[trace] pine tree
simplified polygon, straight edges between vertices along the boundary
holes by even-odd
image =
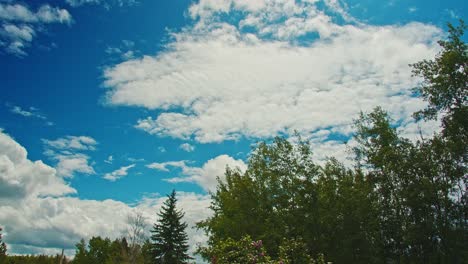
[[[181,221],[184,215],[182,211],[176,209],[176,202],[177,202],[175,189],[173,190],[164,203],[158,215],[160,219],[157,223],[154,224],[151,237],[152,243],[153,263],[169,263],[171,264],[186,263],[192,258],[187,254],[188,248],[187,240],[188,238],[185,229],[187,228],[187,224]]]
[[[0,226],[0,260],[4,260],[6,257],[6,252],[7,250],[6,245],[2,240],[2,235],[1,233],[2,229]]]

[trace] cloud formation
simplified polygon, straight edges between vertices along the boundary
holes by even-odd
[[[129,215],[139,212],[145,217],[147,228],[147,236],[150,228],[157,219],[157,214],[166,198],[158,194],[144,197],[134,205],[130,206],[122,202],[108,199],[103,201],[85,200],[69,196],[77,192],[58,174],[56,170],[40,161],[32,161],[28,159],[26,150],[10,136],[0,129],[0,222],[3,228],[3,239],[7,244],[9,253],[37,253],[58,254],[63,247],[68,255],[74,255],[74,246],[81,238],[88,239],[94,236],[104,236],[114,239],[122,236],[128,227],[127,220]],[[184,221],[189,225],[188,231],[191,246],[190,251],[194,252],[197,243],[206,242],[206,235],[194,228],[195,223],[209,216],[210,199],[208,195],[180,192],[177,197],[179,206],[185,213]]]
[[[90,157],[82,152],[87,151],[95,151],[97,143],[95,139],[87,136],[66,136],[55,140],[49,140],[43,139],[45,150],[44,154],[51,158],[53,160],[57,162],[56,167],[58,174],[64,177],[73,177],[75,173],[90,174],[95,174],[94,169],[90,163]]]
[[[76,190],[65,183],[62,178],[58,175],[56,170],[40,161],[32,161],[27,158],[27,151],[10,136],[6,134],[0,129],[0,200],[1,204],[9,204],[10,201],[15,200],[38,196],[55,196],[76,193]]]
[[[402,25],[375,26],[353,21],[338,25],[315,1],[297,1],[291,0],[259,1],[224,0],[214,1],[202,0],[192,5],[188,11],[196,24],[173,35],[173,42],[169,43],[166,49],[156,55],[129,60],[108,68],[104,73],[107,91],[106,98],[109,104],[141,107],[161,110],[157,116],[146,116],[137,121],[135,127],[154,135],[195,140],[202,143],[217,142],[242,138],[262,138],[291,133],[296,129],[303,135],[326,129],[347,137],[351,131],[349,126],[360,111],[368,111],[378,105],[388,110],[395,119],[409,125],[413,112],[424,107],[424,103],[412,95],[410,89],[418,83],[413,79],[408,64],[433,56],[438,50],[436,42],[443,32],[435,26],[419,23],[410,23]],[[334,12],[344,16],[345,8],[339,6],[337,1],[327,1]],[[231,12],[240,12],[240,20],[233,22],[224,18]]]
[[[128,170],[131,168],[135,167],[135,164],[133,164],[126,166],[122,166],[122,167],[110,173],[106,173],[103,177],[105,179],[113,182],[124,177],[128,175]]]
[[[222,181],[224,180],[225,172],[227,167],[234,169],[239,169],[242,173],[247,169],[247,165],[241,160],[237,160],[227,155],[221,155],[207,161],[202,167],[192,167],[187,165],[187,161],[173,161],[158,163],[154,163],[147,165],[147,167],[153,169],[161,171],[168,172],[173,168],[180,169],[181,171],[181,176],[165,179],[166,181],[174,183],[183,182],[191,182],[195,183],[201,187],[206,191],[215,191],[218,183],[218,178]]]
[[[187,152],[191,152],[195,150],[195,146],[192,145],[188,143],[184,143],[180,145],[179,148],[180,149],[181,149]]]
[[[39,29],[47,24],[57,23],[70,25],[73,21],[72,17],[68,11],[57,7],[53,7],[47,4],[42,5],[35,11],[30,9],[27,5],[13,1],[10,1],[5,3],[0,3],[0,46],[8,53],[21,57],[27,55],[25,49],[32,44],[31,43],[36,36]]]

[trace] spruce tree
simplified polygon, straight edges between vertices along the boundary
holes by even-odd
[[[192,258],[187,254],[188,248],[187,240],[188,238],[185,231],[187,224],[181,221],[184,215],[182,211],[176,209],[176,202],[177,202],[175,189],[173,190],[164,203],[159,214],[158,212],[159,221],[153,225],[151,240],[152,243],[153,263],[169,263],[171,264],[186,263]]]

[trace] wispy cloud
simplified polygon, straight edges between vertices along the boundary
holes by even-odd
[[[109,55],[113,57],[117,56],[119,60],[126,60],[133,59],[139,52],[140,51],[135,48],[135,42],[128,40],[122,40],[120,44],[117,46],[108,46],[105,50],[105,52]]]
[[[103,177],[103,178],[112,182],[122,178],[128,175],[128,170],[136,166],[134,165],[136,164],[132,164],[127,166],[122,166],[122,167],[110,173],[106,173]]]
[[[24,109],[19,106],[13,105],[12,105],[8,103],[5,105],[9,108],[10,112],[24,117],[31,118],[35,118],[39,119],[44,120],[46,125],[51,126],[55,124],[51,121],[48,121],[48,119],[38,108],[32,107],[27,108],[29,109]]]
[[[139,3],[139,1],[135,0],[66,0],[66,1],[70,6],[75,7],[91,4],[92,5],[102,5],[106,8],[110,8],[112,6],[121,6],[119,7],[126,6],[130,6],[135,5]]]

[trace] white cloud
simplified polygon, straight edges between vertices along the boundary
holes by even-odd
[[[26,55],[25,48],[28,47],[33,40],[37,33],[38,29],[42,27],[46,24],[57,23],[70,25],[73,22],[72,17],[66,9],[62,9],[45,4],[39,7],[37,11],[31,10],[27,5],[7,2],[8,3],[0,3],[0,21],[1,25],[0,30],[0,47],[4,48],[6,52],[22,57]]]
[[[126,166],[122,166],[122,167],[110,173],[106,173],[103,177],[105,179],[113,182],[128,175],[128,170],[131,168],[135,167],[135,164],[133,164]]]
[[[76,190],[69,186],[61,177],[57,175],[56,170],[40,161],[30,161],[27,157],[27,151],[11,137],[0,130],[0,222],[3,228],[3,240],[7,243],[10,254],[21,253],[43,253],[52,254],[59,253],[63,247],[69,255],[74,255],[74,246],[81,238],[89,239],[93,236],[103,236],[113,238],[121,237],[127,227],[127,217],[137,211],[142,213],[145,218],[148,230],[156,222],[156,215],[166,198],[158,195],[144,198],[132,207],[120,201],[110,200],[97,201],[93,200],[84,200],[74,197],[67,197],[66,195],[76,193]],[[211,216],[208,208],[210,204],[210,196],[180,192],[177,197],[179,206],[185,213],[184,219],[188,224],[189,244],[193,253],[197,242],[206,242],[206,236],[194,227],[195,223]]]
[[[224,25],[201,36],[184,32],[176,35],[177,41],[171,44],[168,50],[154,57],[145,56],[141,59],[127,61],[105,71],[108,103],[119,105],[136,105],[151,109],[163,109],[159,116],[140,119],[135,127],[151,134],[186,139],[193,138],[200,142],[218,142],[242,137],[267,137],[294,130],[309,131],[331,127],[347,127],[360,110],[366,111],[379,104],[390,111],[397,118],[406,118],[415,110],[423,108],[424,104],[421,100],[413,98],[409,89],[417,84],[412,78],[408,64],[436,54],[435,36],[441,32],[435,27],[418,23],[412,23],[402,26],[373,27],[337,26],[335,36],[325,40],[318,40],[311,45],[299,46],[281,41],[252,39],[251,35],[243,34],[232,26]],[[183,108],[184,112],[177,112],[175,108]]]
[[[53,125],[53,122],[49,121],[47,121],[47,117],[41,113],[40,113],[39,109],[38,109],[34,107],[29,107],[29,109],[24,109],[19,106],[18,106],[7,104],[7,105],[12,113],[26,117],[31,117],[40,119],[44,120],[46,125],[51,126]]]
[[[179,148],[180,149],[181,149],[187,152],[191,152],[195,150],[195,146],[192,145],[188,143],[184,143],[180,145]]]
[[[165,153],[167,151],[164,147],[160,146],[159,148],[158,146],[158,151],[162,153]]]
[[[124,60],[126,60],[133,59],[139,51],[135,49],[135,44],[133,41],[127,40],[122,40],[120,45],[116,46],[117,47],[108,46],[105,50],[105,51],[108,55],[113,56],[117,55],[119,59]]]
[[[129,6],[133,5],[138,4],[138,0],[65,0],[70,6],[74,7],[83,6],[81,5],[91,4],[98,5],[98,4],[102,5],[107,8],[110,8],[110,6],[114,5],[122,7],[123,6]]]
[[[247,169],[247,165],[241,160],[237,160],[227,155],[221,155],[207,161],[202,167],[192,167],[188,166],[186,161],[174,161],[158,163],[153,163],[146,166],[150,168],[162,171],[169,172],[171,167],[182,169],[181,175],[183,176],[166,179],[166,181],[174,183],[183,182],[192,182],[197,184],[207,191],[215,191],[218,182],[217,180],[218,176],[222,182],[224,179],[226,168],[229,167],[232,169],[239,169],[242,173]]]
[[[0,130],[0,201],[30,197],[35,196],[53,196],[67,194],[76,192],[76,190],[65,184],[62,178],[58,176],[55,169],[45,164],[41,161],[30,161],[27,157],[27,152],[25,148],[20,145],[11,137]]]
[[[43,140],[44,143],[47,147],[56,149],[61,150],[95,150],[95,147],[97,144],[96,140],[88,136],[64,136],[66,137],[55,139],[57,140]]]
[[[186,168],[186,161],[169,161],[167,162],[157,163],[157,162],[147,165],[148,168],[155,169],[160,171],[164,171],[167,172],[170,170],[167,168],[171,167],[182,168]]]
[[[114,159],[112,155],[111,155],[105,160],[104,161],[105,163],[112,164]]]
[[[95,151],[97,143],[95,139],[87,136],[67,136],[53,140],[48,140],[44,139],[42,140],[45,146],[45,150],[44,154],[51,158],[53,160],[57,162],[56,167],[58,174],[64,177],[73,177],[75,173],[91,174],[95,174],[94,169],[90,163],[90,157],[82,152],[85,151]]]
[[[27,6],[20,4],[0,4],[0,20],[7,21],[16,21],[24,23],[72,23],[72,18],[70,14],[66,9],[62,9],[48,5],[43,5],[35,12],[31,11]]]
[[[88,155],[77,153],[79,154],[64,154],[66,155],[59,154],[55,154],[51,157],[58,162],[56,166],[57,171],[58,175],[65,177],[73,177],[75,173],[91,174],[95,174],[93,167],[89,163],[90,158]]]

